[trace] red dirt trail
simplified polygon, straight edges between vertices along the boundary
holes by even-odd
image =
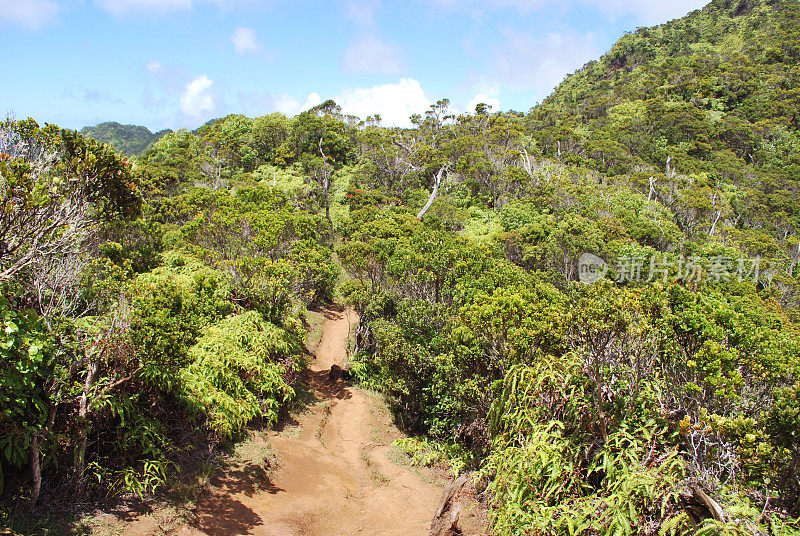
[[[442,492],[442,486],[424,480],[416,473],[394,463],[388,457],[392,440],[400,436],[384,406],[376,396],[347,385],[330,373],[332,365],[343,365],[348,337],[358,319],[354,311],[326,309],[321,340],[315,350],[316,359],[309,369],[308,380],[318,399],[305,413],[296,416],[296,422],[268,434],[266,439],[277,460],[277,467],[266,470],[244,461],[237,466],[226,469],[213,481],[212,489],[199,503],[189,522],[169,529],[169,533],[185,536],[231,536],[242,535],[265,536],[426,536]],[[138,522],[123,528],[123,534],[140,536],[159,529],[140,517]]]

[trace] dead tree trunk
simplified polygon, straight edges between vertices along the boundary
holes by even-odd
[[[713,223],[710,230],[709,235],[712,236],[715,234],[717,224],[722,214],[722,210],[719,210]],[[715,209],[717,207],[717,202],[718,190],[716,190],[713,197],[712,201]]]
[[[324,200],[325,216],[329,226],[329,237],[332,242],[334,237],[334,232],[332,220],[330,213],[330,200],[329,196],[330,180],[330,175],[327,169],[326,155],[325,154],[322,147],[322,138],[319,139],[319,150],[322,156],[322,178],[324,194]]]
[[[430,208],[436,197],[440,186],[445,174],[447,171],[447,165],[443,165],[439,170],[434,177],[434,186],[430,197],[425,205],[422,209],[417,215],[417,219],[421,220]]]
[[[417,219],[421,220],[430,208],[435,200],[442,182],[449,168],[449,163],[445,163],[434,176],[434,183],[432,192],[426,204],[417,215]],[[394,144],[400,148],[412,158],[415,156],[414,152],[407,146],[394,137],[392,139]],[[420,170],[422,167],[411,162],[406,163],[411,169]]]
[[[722,211],[720,209],[717,214],[715,219],[710,230],[709,235],[712,236],[714,235],[716,231],[716,227],[721,216]]]

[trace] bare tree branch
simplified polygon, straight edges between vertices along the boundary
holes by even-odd
[[[449,164],[445,164],[445,165],[441,167],[434,177],[434,186],[431,195],[428,200],[426,204],[418,214],[417,219],[421,220],[430,208],[438,193],[438,190],[443,179],[449,168]]]

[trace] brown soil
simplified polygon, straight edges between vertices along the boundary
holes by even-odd
[[[330,309],[324,311],[324,327],[307,380],[319,399],[306,412],[295,417],[296,421],[268,434],[266,440],[278,466],[268,469],[246,458],[222,472],[214,481],[210,490],[199,502],[188,522],[172,525],[166,532],[188,536],[202,535],[215,536],[253,535],[274,536],[331,536],[364,535],[425,536],[442,494],[442,486],[390,461],[391,441],[400,436],[382,402],[375,396],[344,384],[330,368],[334,365],[342,366],[346,355],[346,342],[357,317],[352,310],[337,311]],[[122,527],[123,534],[142,535],[160,531],[146,516]]]

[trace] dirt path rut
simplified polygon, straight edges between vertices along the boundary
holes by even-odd
[[[425,536],[442,491],[441,486],[422,479],[415,473],[390,461],[391,441],[399,436],[382,404],[372,395],[346,385],[331,372],[332,365],[343,365],[347,338],[357,318],[352,310],[326,310],[322,337],[315,351],[316,361],[310,368],[308,380],[319,400],[283,430],[269,433],[268,442],[278,461],[278,467],[267,476],[245,465],[221,476],[210,494],[198,506],[194,522],[179,529],[177,533],[189,535],[228,536],[248,534],[267,536],[346,536],[350,535]]]

